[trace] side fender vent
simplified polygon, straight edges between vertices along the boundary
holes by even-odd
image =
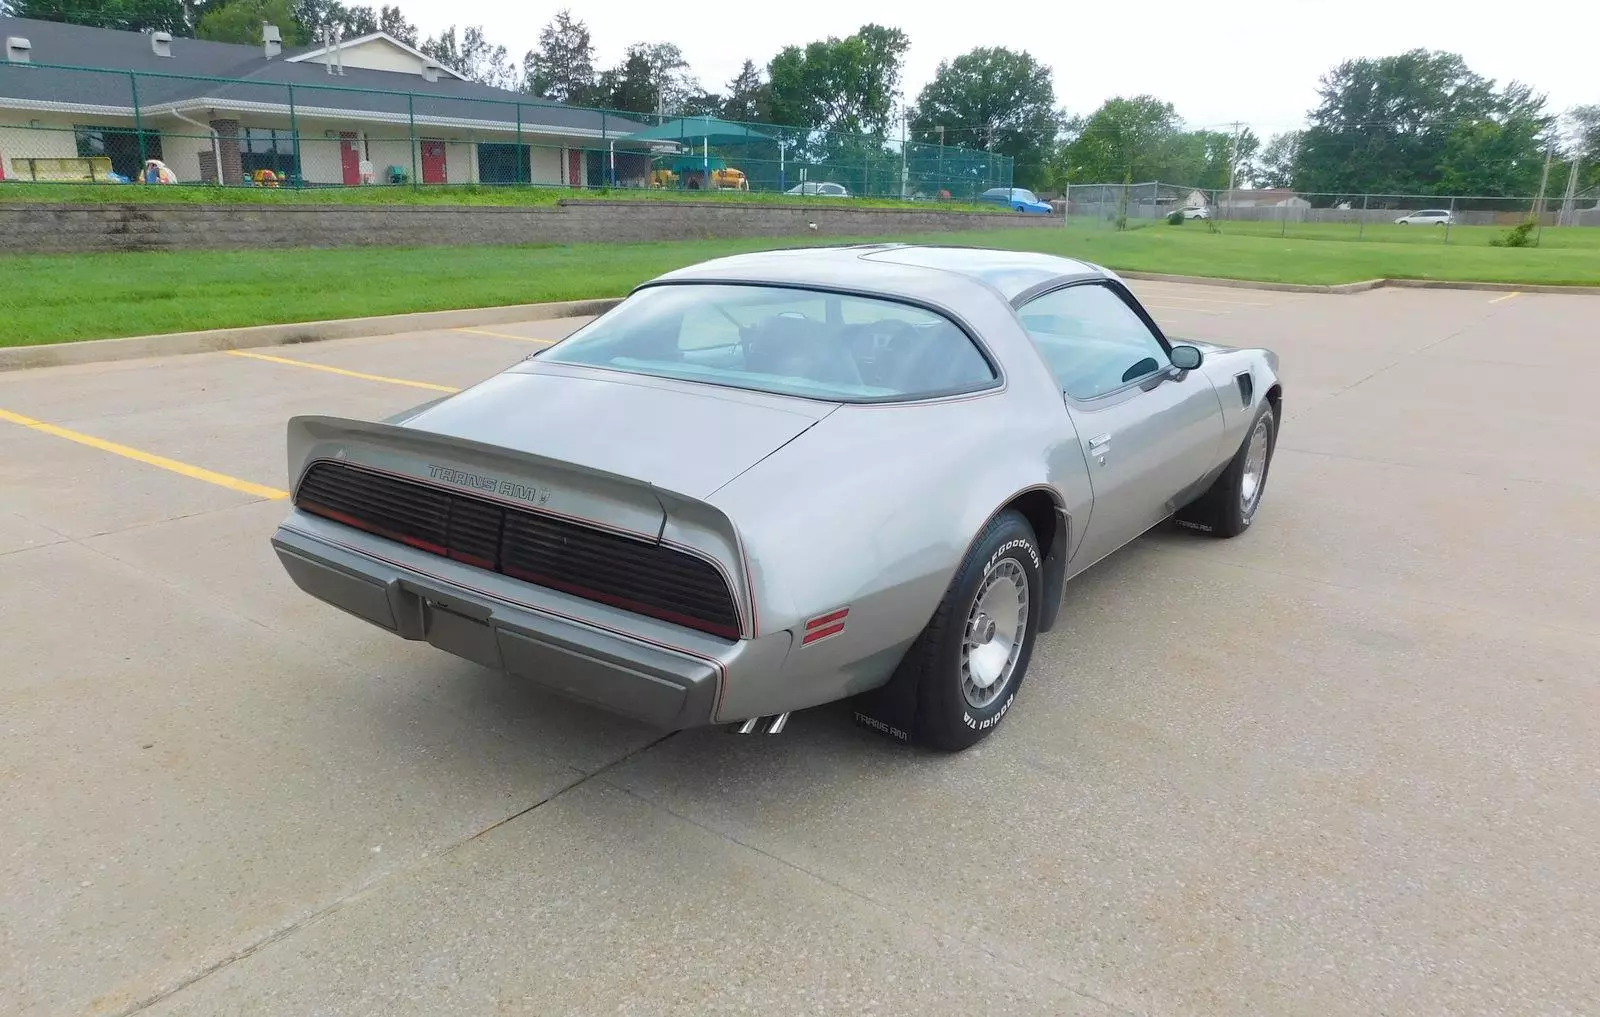
[[[1253,378],[1250,372],[1245,372],[1236,376],[1236,383],[1241,397],[1242,405],[1246,407],[1251,406],[1253,394]]]

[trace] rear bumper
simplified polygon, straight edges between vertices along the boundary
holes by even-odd
[[[271,538],[272,547],[293,581],[306,593],[406,639],[422,641],[478,664],[511,673],[555,692],[665,729],[713,724],[728,666],[714,656],[658,645],[553,613],[518,605],[458,582],[335,543],[284,525]]]

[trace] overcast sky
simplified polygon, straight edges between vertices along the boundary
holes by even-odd
[[[1551,0],[1526,8],[1439,2],[1435,0],[1342,0],[1333,4],[1292,0],[1243,6],[1144,0],[1134,2],[942,4],[934,0],[813,0],[775,4],[751,0],[697,4],[639,0],[567,4],[591,28],[600,69],[615,64],[630,42],[673,42],[680,46],[705,88],[720,91],[747,56],[761,65],[785,45],[850,34],[867,20],[901,28],[911,38],[903,88],[911,101],[940,63],[980,44],[1025,49],[1053,69],[1058,103],[1074,114],[1088,112],[1109,96],[1151,93],[1172,102],[1193,128],[1243,121],[1262,135],[1298,126],[1315,101],[1318,76],[1345,58],[1396,54],[1417,46],[1459,52],[1476,72],[1500,81],[1523,80],[1548,95],[1553,110],[1600,101],[1600,22],[1593,1]],[[535,44],[541,27],[565,4],[548,0],[400,0],[400,6],[425,36],[451,25],[482,24],[491,40],[507,47],[516,62]]]

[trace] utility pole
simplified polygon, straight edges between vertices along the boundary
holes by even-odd
[[[906,200],[909,196],[908,157],[909,140],[908,136],[909,120],[909,108],[903,106],[901,118],[901,146],[902,160],[900,176],[900,200]]]
[[[1553,141],[1547,149],[1547,155],[1542,174],[1535,205],[1531,215],[1541,222],[1541,226],[1549,174],[1553,157],[1554,146]]]
[[[1575,154],[1569,168],[1569,177],[1562,204],[1561,209],[1558,215],[1557,225],[1566,226],[1576,225],[1575,203],[1581,156]]]
[[[1235,176],[1237,163],[1239,142],[1242,132],[1242,124],[1236,120],[1233,125],[1235,129],[1231,145],[1228,190],[1228,206],[1230,210],[1235,186]]]

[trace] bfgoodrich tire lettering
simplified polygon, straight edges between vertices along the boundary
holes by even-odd
[[[1021,514],[1008,510],[995,517],[969,550],[931,621],[908,652],[901,666],[918,687],[914,740],[942,751],[961,751],[988,736],[1012,709],[1030,658],[1041,607],[1042,561],[1037,539]]]

